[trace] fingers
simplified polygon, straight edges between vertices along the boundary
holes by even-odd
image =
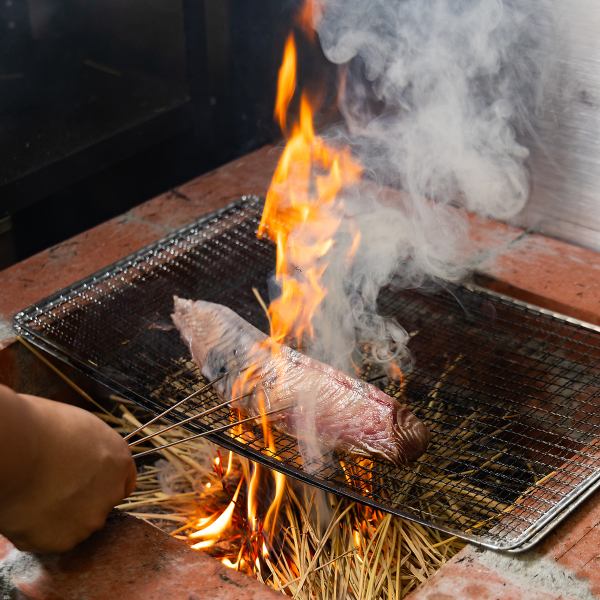
[[[28,395],[21,395],[22,404],[32,409],[26,429],[35,433],[35,456],[21,472],[28,474],[24,486],[8,505],[0,506],[0,529],[20,550],[47,553],[68,551],[103,526],[110,511],[135,489],[137,472],[129,446],[116,431],[92,414],[80,408]],[[17,395],[7,388],[0,387],[0,399],[10,394]]]

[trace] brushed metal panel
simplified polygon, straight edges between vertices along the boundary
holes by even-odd
[[[548,87],[542,119],[538,126],[539,140],[533,145],[531,161],[532,175],[532,194],[528,205],[517,219],[518,224],[600,251],[600,2],[596,0],[573,0],[561,9],[555,46],[557,54],[558,66]]]

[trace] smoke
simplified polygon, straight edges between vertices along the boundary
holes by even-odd
[[[401,325],[377,313],[377,298],[381,288],[392,283],[404,287],[415,287],[431,281],[456,281],[468,271],[465,243],[469,236],[465,210],[500,219],[510,219],[522,209],[529,195],[528,150],[523,140],[532,136],[546,83],[552,71],[553,0],[321,0],[322,13],[316,27],[325,56],[344,70],[338,104],[345,121],[345,129],[334,134],[349,143],[365,167],[366,179],[361,186],[345,193],[346,223],[339,233],[325,280],[328,293],[314,322],[315,338],[310,354],[349,372],[358,350],[383,363],[396,356],[404,367],[409,366],[408,337]],[[359,228],[363,240],[351,267],[346,255],[353,228]],[[389,199],[383,185],[402,190],[401,198]]]

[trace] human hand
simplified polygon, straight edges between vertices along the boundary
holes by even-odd
[[[38,552],[60,552],[68,550],[102,527],[109,512],[120,501],[135,489],[136,469],[126,442],[104,422],[85,410],[69,405],[18,393],[0,385],[0,419],[5,424],[0,426],[0,453],[10,453],[8,458],[0,458],[0,532],[12,541],[19,549]],[[19,422],[17,436],[7,429],[16,417]],[[4,447],[12,442],[12,447]]]

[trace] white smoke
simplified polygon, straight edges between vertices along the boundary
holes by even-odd
[[[458,280],[468,269],[464,245],[468,237],[465,209],[498,219],[508,219],[521,211],[529,196],[528,151],[522,137],[535,131],[535,119],[552,65],[553,0],[321,0],[322,17],[316,26],[325,56],[345,69],[345,81],[340,97],[340,108],[346,124],[342,135],[365,166],[366,180],[362,186],[346,193],[347,222],[362,231],[362,244],[351,269],[345,258],[350,230],[341,230],[325,280],[328,294],[314,323],[316,334],[310,354],[345,370],[351,370],[352,353],[366,345],[382,362],[396,354],[408,366],[407,335],[400,325],[377,314],[377,297],[382,287],[393,282],[404,287],[421,286],[424,282]],[[402,190],[402,200],[388,201],[383,185]]]

